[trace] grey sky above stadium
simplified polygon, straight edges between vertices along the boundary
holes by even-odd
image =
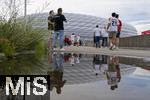
[[[109,16],[111,12],[116,12],[120,14],[122,19],[125,21],[132,21],[145,20],[150,18],[150,0],[28,0],[30,5],[29,4],[29,8],[32,8],[32,11],[31,9],[29,10],[28,8],[28,13],[34,13],[38,8],[42,7],[41,5],[45,3],[43,2],[50,2],[50,5],[43,11],[49,11],[51,9],[57,10],[57,8],[61,7],[63,8],[65,12],[78,13],[93,15],[102,17],[106,17],[105,18]]]
[[[108,18],[112,12],[116,12],[119,13],[122,20],[127,23],[130,23],[135,26],[140,30],[144,28],[146,28],[150,27],[150,0],[29,0],[29,8],[33,8],[33,10],[28,10],[28,14],[33,13],[38,10],[37,9],[41,7],[41,4],[44,4],[44,2],[48,2],[51,4],[43,11],[46,12],[47,12],[52,9],[57,10],[57,8],[62,7],[64,10],[64,12],[73,13],[78,13],[92,15],[105,18]]]

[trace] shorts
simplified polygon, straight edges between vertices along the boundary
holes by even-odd
[[[109,32],[109,38],[116,38],[116,36],[117,32],[113,31],[111,32]]]
[[[120,38],[120,32],[118,32],[116,36],[116,38]]]

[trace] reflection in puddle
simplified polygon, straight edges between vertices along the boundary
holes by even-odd
[[[137,67],[125,64],[121,64],[119,60],[120,60],[124,59],[116,56],[94,55],[86,55],[85,54],[83,58],[81,54],[69,53],[65,54],[61,53],[54,53],[52,57],[53,59],[53,63],[54,65],[52,69],[53,69],[51,76],[51,84],[52,88],[56,88],[56,92],[59,94],[64,85],[79,84],[83,84],[90,83],[98,81],[107,80],[107,84],[110,88],[110,90],[114,90],[118,88],[118,84],[120,83],[122,76],[123,75],[128,74],[132,74],[137,68]],[[51,90],[52,91],[54,89],[51,89]]]
[[[51,92],[53,89],[54,88],[56,88],[56,91],[59,95],[61,93],[61,89],[64,85],[66,82],[66,80],[63,80],[63,65],[64,55],[62,54],[57,55],[56,53],[53,53],[52,60],[54,65],[52,70],[54,71],[49,72],[50,78],[50,84],[51,82],[50,87]]]
[[[55,52],[50,54],[43,59],[42,60],[36,59],[34,55],[22,55],[18,56],[13,60],[1,60],[0,65],[0,75],[34,75],[38,74],[43,75],[50,75],[50,82],[51,100],[77,100],[75,99],[84,100],[101,100],[99,99],[106,100],[149,100],[150,94],[149,89],[150,91],[150,63],[147,59],[141,59],[122,57],[113,56],[85,54],[73,53],[69,53]]]
[[[86,97],[87,96],[91,96],[96,95],[100,96],[96,98],[93,100],[97,100],[101,99],[101,97],[99,93],[104,92],[109,96],[108,92],[113,90],[121,93],[124,91],[118,88],[123,88],[120,86],[126,82],[123,81],[127,80],[131,82],[130,78],[135,78],[135,75],[137,75],[139,69],[141,69],[145,70],[149,73],[147,74],[150,75],[150,71],[149,71],[144,68],[148,68],[149,64],[144,66],[144,61],[137,59],[119,57],[115,56],[96,55],[86,55],[71,53],[56,53],[56,52],[52,54],[52,61],[51,65],[52,69],[50,73],[51,79],[51,99],[54,100],[60,100],[58,99],[65,100],[71,100],[68,98],[72,98],[72,100],[74,100],[78,98],[80,100],[92,100]],[[131,66],[131,60],[143,63],[141,67],[142,68],[137,67],[134,63]],[[94,94],[90,92],[92,87],[96,87],[94,89],[96,92]],[[109,97],[105,96],[102,97],[106,99],[104,100],[109,100]],[[137,93],[140,93],[142,96],[142,92],[140,92],[140,90],[137,90]],[[74,96],[73,94],[75,94],[79,96],[79,97]],[[124,61],[124,59],[128,59],[128,61]],[[131,86],[135,84],[133,82]],[[136,98],[136,100],[141,100],[137,98]],[[117,99],[115,100],[121,100],[119,99],[115,98]],[[62,95],[57,95],[57,94],[61,94]],[[146,77],[145,74],[144,77]],[[86,91],[83,90],[85,89]]]

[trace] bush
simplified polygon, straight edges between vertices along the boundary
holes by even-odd
[[[3,39],[3,41],[2,39],[0,43],[2,44],[0,44],[2,48],[3,53],[4,53],[7,58],[12,58],[13,54],[14,56],[15,51],[12,45],[9,40]]]
[[[6,57],[10,57],[14,55],[14,53],[19,52],[25,51],[28,50],[35,50],[36,45],[37,45],[42,41],[43,41],[44,38],[43,38],[45,34],[43,29],[36,29],[31,26],[31,25],[28,24],[24,25],[26,24],[22,21],[23,22],[17,22],[13,20],[9,21],[4,20],[0,22],[0,52],[4,53]]]

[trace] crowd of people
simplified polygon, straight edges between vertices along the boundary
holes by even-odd
[[[94,34],[93,38],[94,42],[94,46],[97,48],[106,47],[110,46],[109,47],[110,50],[118,49],[119,44],[119,40],[122,27],[122,23],[120,19],[119,18],[119,14],[113,13],[112,13],[111,17],[108,19],[107,24],[100,27],[101,26],[97,25],[96,26],[94,30]],[[67,20],[65,16],[64,17],[62,8],[60,8],[57,10],[57,14],[56,15],[52,9],[49,13],[48,22],[48,29],[52,35],[52,46],[53,50],[55,50],[57,42],[58,37],[59,37],[59,41],[60,49],[63,50],[64,50],[64,42],[65,44],[65,45],[80,46],[81,44],[80,34],[78,34],[72,33],[70,37],[65,36],[65,39],[64,36],[64,22],[67,22]],[[48,45],[50,46],[50,39]]]

